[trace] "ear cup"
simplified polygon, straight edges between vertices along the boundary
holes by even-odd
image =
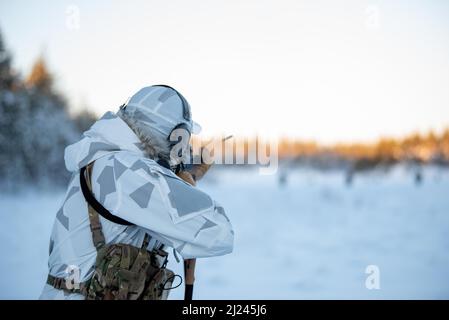
[[[175,141],[172,141],[171,137],[174,131],[179,129],[183,129],[184,130],[188,133],[190,139],[190,137],[191,133],[187,124],[183,123],[179,123],[181,124],[176,125],[170,133],[170,134],[167,138],[167,139],[169,142],[171,147],[180,142],[182,138],[181,136],[177,138],[179,139]]]
[[[184,130],[188,133],[188,137],[186,142],[183,142],[186,144],[182,147],[188,148],[188,143],[190,139],[191,134],[188,126],[184,123],[181,123],[174,127],[170,134],[167,138],[169,142],[170,149],[171,149],[181,142],[184,137],[183,135],[178,136],[177,140],[172,140],[172,135],[174,131],[180,129]],[[179,148],[177,156],[182,158],[184,149],[183,148]]]

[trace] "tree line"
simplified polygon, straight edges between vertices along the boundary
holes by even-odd
[[[65,147],[79,139],[82,132],[88,128],[95,120],[95,115],[85,110],[75,115],[70,115],[67,100],[55,90],[53,77],[50,73],[43,57],[38,58],[28,76],[23,77],[12,68],[12,56],[7,49],[0,32],[0,190],[14,190],[24,185],[63,185],[69,178],[69,174],[66,170],[63,157]]]

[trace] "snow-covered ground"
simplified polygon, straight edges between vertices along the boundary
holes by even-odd
[[[278,176],[260,176],[256,170],[216,170],[200,185],[225,207],[235,229],[235,250],[231,255],[198,260],[194,298],[199,299],[316,299],[348,298],[361,299],[449,298],[449,171],[430,167],[423,170],[423,184],[415,186],[413,174],[400,165],[388,174],[377,172],[356,176],[352,187],[345,186],[343,172],[324,172],[302,169],[290,170],[285,186],[279,186]],[[13,195],[0,195],[0,299],[37,298],[45,280],[49,236],[55,214],[64,196],[63,190],[57,192],[43,191],[28,191]],[[365,285],[366,269],[370,265],[378,266],[380,290],[368,290]],[[182,275],[182,266],[172,258],[168,266]],[[178,287],[171,294],[170,299],[182,299],[183,289]]]

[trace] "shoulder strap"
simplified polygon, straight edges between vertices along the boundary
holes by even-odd
[[[102,228],[97,211],[93,208],[88,201],[88,215],[90,223],[90,228],[91,230],[93,243],[96,249],[98,250],[106,243],[104,235],[102,231]],[[80,178],[83,195],[87,200],[86,196],[85,191],[88,187],[87,193],[91,194],[90,193],[91,187],[91,170],[92,166],[90,164],[87,168],[88,176],[86,182],[85,173],[85,168],[82,169],[80,173]]]
[[[112,214],[106,209],[96,200],[91,191],[91,185],[90,188],[87,186],[85,174],[86,168],[88,169],[88,177],[90,181],[92,166],[93,162],[86,167],[81,168],[80,173],[80,183],[83,195],[90,206],[100,215],[104,218],[115,223],[122,225],[126,225],[128,226],[133,224],[123,219]]]
[[[80,183],[82,192],[88,204],[89,219],[93,242],[97,250],[106,243],[104,235],[102,231],[102,226],[99,217],[99,215],[110,221],[121,225],[132,226],[133,224],[123,219],[112,214],[96,200],[92,192],[91,178],[92,174],[93,163],[90,164],[80,169]],[[148,246],[151,236],[146,232],[141,248],[146,248]],[[87,170],[87,178],[85,174]]]
[[[103,216],[106,219],[119,224],[124,225],[133,225],[125,220],[113,215],[98,202],[95,198],[92,193],[91,174],[93,163],[92,163],[87,166],[82,168],[80,171],[80,183],[82,192],[88,204],[88,213],[93,243],[97,250],[101,248],[106,243],[102,228],[101,222],[99,218],[99,215]],[[87,170],[87,179],[85,174]]]

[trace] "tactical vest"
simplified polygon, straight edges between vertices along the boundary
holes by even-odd
[[[116,223],[124,225],[133,225],[127,221],[111,214],[92,195],[91,174],[93,162],[80,170],[80,182],[82,191],[88,205],[88,213],[93,243],[97,251],[97,256],[93,276],[87,281],[80,283],[71,283],[68,279],[55,277],[49,274],[46,282],[55,288],[71,293],[78,293],[84,295],[87,300],[166,300],[170,289],[175,277],[182,278],[166,268],[168,253],[162,249],[147,250],[150,235],[146,234],[143,243],[140,248],[127,244],[106,244],[99,215]]]

